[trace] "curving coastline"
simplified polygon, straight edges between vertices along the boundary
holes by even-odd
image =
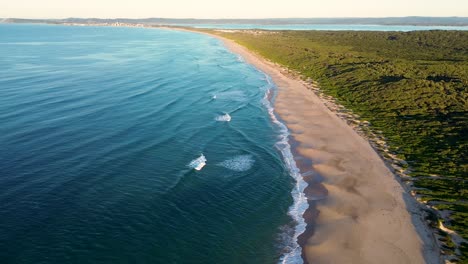
[[[427,228],[420,216],[417,204],[404,189],[384,162],[368,142],[326,106],[324,101],[311,91],[302,81],[288,76],[281,67],[266,60],[233,41],[214,34],[208,34],[221,40],[229,50],[242,56],[246,62],[251,64],[271,77],[278,89],[274,107],[276,113],[290,130],[290,143],[294,159],[303,179],[309,185],[303,189],[309,206],[303,215],[306,225],[304,232],[298,238],[298,242],[302,248],[302,257],[305,263],[440,263],[441,260],[431,232]]]
[[[292,194],[299,193],[292,208],[300,202],[307,202],[308,208],[300,207],[299,223],[295,235],[292,239],[297,240],[302,249],[302,257],[306,263],[334,263],[338,262],[367,263],[381,262],[386,263],[437,263],[441,261],[432,246],[432,239],[419,218],[418,208],[414,206],[413,201],[395,179],[390,170],[381,166],[383,162],[369,146],[369,142],[358,135],[353,129],[340,119],[324,100],[313,93],[308,85],[284,72],[284,69],[267,61],[229,40],[210,35],[221,39],[229,49],[265,73],[273,79],[278,91],[274,96],[276,100],[270,101],[268,92],[265,97],[265,103],[273,121],[281,125],[286,124],[284,141],[279,142],[278,148],[282,151],[287,163],[292,162],[288,167],[293,169],[292,176],[299,182]],[[301,263],[300,255],[291,254],[281,259],[283,263]],[[301,185],[307,181],[307,186]]]

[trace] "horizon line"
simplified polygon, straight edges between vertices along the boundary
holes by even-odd
[[[393,16],[371,17],[280,17],[258,18],[202,18],[186,17],[182,18],[172,17],[74,17],[52,18],[43,18],[21,17],[4,17],[0,19],[33,19],[54,20],[77,19],[167,19],[182,20],[186,19],[199,20],[263,20],[296,19],[377,19],[400,18],[457,18],[468,19],[468,16],[420,16],[414,15],[416,16]]]

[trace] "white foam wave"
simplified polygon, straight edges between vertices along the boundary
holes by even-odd
[[[245,171],[246,171],[252,168],[252,167],[255,162],[252,155],[240,155],[230,159],[226,160],[218,164],[219,165],[231,170],[240,172]]]
[[[201,170],[206,164],[207,159],[205,157],[202,153],[201,156],[191,161],[188,165],[189,167],[194,169],[197,170]]]
[[[237,56],[237,61],[240,62],[245,62],[244,58],[240,55],[238,53]]]
[[[276,146],[280,151],[291,176],[295,179],[296,183],[291,193],[294,200],[293,204],[289,209],[288,213],[295,221],[294,235],[291,237],[287,247],[287,252],[280,258],[280,263],[285,264],[292,264],[303,263],[301,255],[301,248],[297,242],[298,236],[304,232],[306,227],[305,221],[302,216],[308,207],[307,198],[305,197],[304,190],[307,184],[303,179],[295,162],[288,139],[290,134],[286,125],[279,121],[274,113],[274,109],[270,100],[271,93],[274,85],[269,76],[265,74],[265,78],[269,85],[262,102],[267,109],[270,116],[273,122],[279,129],[280,133],[279,140],[276,145]]]
[[[215,119],[216,121],[227,122],[231,121],[231,117],[227,112],[226,114],[218,116]]]

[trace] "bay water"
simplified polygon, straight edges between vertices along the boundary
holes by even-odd
[[[276,263],[294,252],[295,223],[291,211],[297,201],[290,192],[297,187],[285,160],[287,130],[273,117],[270,99],[274,99],[275,89],[269,78],[226,49],[219,40],[199,34],[158,29],[111,27],[84,27],[37,25],[0,25],[0,258],[2,263]],[[195,170],[192,162],[203,155],[207,164],[200,170]]]

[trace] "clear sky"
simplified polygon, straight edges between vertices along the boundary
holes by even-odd
[[[468,17],[468,0],[0,0],[0,17],[35,18],[97,17],[102,18],[114,18],[118,17],[135,18],[155,17],[176,18],[279,18],[308,17],[372,17],[403,16],[461,16]]]

